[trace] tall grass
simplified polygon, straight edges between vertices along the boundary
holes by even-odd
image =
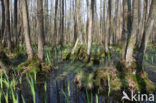
[[[110,94],[111,90],[110,81],[110,77],[109,73],[107,73],[107,77],[108,85],[108,97]]]
[[[68,80],[68,95],[70,98],[70,84]]]
[[[2,72],[0,75],[0,84],[2,90],[3,88],[3,83]]]
[[[51,58],[50,51],[47,51],[46,54],[46,60],[50,66],[52,66],[51,62],[52,62]]]
[[[14,93],[14,92],[11,88],[11,93],[13,101],[13,103],[18,103],[18,95]]]
[[[96,95],[96,103],[99,103],[99,98],[97,94]]]
[[[62,90],[62,92],[65,98],[66,102],[67,103],[69,103],[69,100],[65,92]]]
[[[90,103],[89,95],[88,94],[88,90],[86,88],[86,91],[87,103]]]
[[[2,90],[0,90],[0,103],[3,101],[1,101],[2,99]]]
[[[33,98],[33,103],[36,103],[36,99],[35,92],[34,80],[33,80],[32,76],[31,76],[27,74],[26,77],[27,80],[30,86]]]
[[[89,95],[87,88],[86,91],[87,103],[93,103],[93,93],[90,94],[90,98]]]
[[[45,95],[44,102],[47,103],[47,83],[45,81],[44,86]]]
[[[5,102],[8,103],[9,103],[8,100],[8,90],[6,93],[2,93],[4,94]]]
[[[24,98],[22,94],[21,96],[22,100],[23,103],[26,103]]]

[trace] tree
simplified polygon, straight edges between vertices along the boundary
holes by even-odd
[[[29,24],[28,11],[27,0],[22,0],[21,4],[22,2],[21,7],[22,5],[22,12],[23,22],[24,34],[26,46],[28,56],[28,60],[32,60],[33,57],[33,53],[31,45],[30,36],[30,29]]]
[[[2,42],[2,38],[4,35],[5,23],[5,13],[4,0],[1,0],[2,13],[2,19],[1,32],[0,38]]]
[[[44,30],[43,15],[43,1],[41,0],[37,0],[37,22],[38,26],[37,24],[38,30],[38,58],[41,60],[43,60],[44,54]]]
[[[15,43],[14,45],[17,45],[17,0],[14,0],[14,31]]]
[[[12,49],[11,42],[10,28],[10,15],[9,4],[9,0],[4,0],[5,10],[5,34],[7,37],[7,42],[9,51],[10,50]]]
[[[122,37],[121,41],[123,45],[122,50],[122,55],[121,53],[122,57],[122,60],[125,60],[125,54],[126,50],[125,52],[126,44],[126,40],[128,33],[128,1],[127,0],[123,0],[123,19],[124,17],[123,22],[123,30]]]
[[[143,37],[141,43],[141,44],[138,55],[137,56],[137,62],[138,68],[138,72],[141,72],[142,71],[142,67],[143,59],[147,46],[147,44],[149,40],[149,38],[151,34],[155,20],[156,20],[156,0],[152,0],[150,11],[149,14],[150,12],[147,22],[145,24],[144,28],[144,32]]]
[[[57,31],[58,33],[57,28],[57,18],[58,6],[58,0],[55,0],[55,12],[54,25],[54,31],[55,29],[53,37],[54,41],[54,46],[56,46],[57,38]]]
[[[107,11],[107,15],[105,23],[106,28],[105,26],[105,36],[104,41],[105,39],[104,46],[105,52],[108,53],[108,45],[109,41],[107,40],[109,40],[110,30],[110,25],[111,21],[110,23],[111,11],[111,0],[109,0],[108,5]]]
[[[129,65],[130,67],[133,61],[134,61],[133,54],[133,50],[136,42],[136,38],[138,27],[138,0],[133,0],[133,15],[132,30],[131,31],[129,40],[127,42],[126,55],[125,56],[126,60],[126,64],[127,68]]]
[[[94,0],[91,0],[90,13],[89,23],[88,28],[88,46],[87,53],[89,56],[91,52],[92,40],[92,25],[93,19],[94,15],[93,17],[94,13]]]

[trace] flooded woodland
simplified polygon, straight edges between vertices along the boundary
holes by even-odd
[[[155,103],[156,101],[156,0],[0,0],[0,103]]]

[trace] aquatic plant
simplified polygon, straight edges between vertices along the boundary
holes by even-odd
[[[86,91],[87,103],[90,103],[88,92],[87,88]]]
[[[1,103],[2,97],[2,90],[0,90],[0,103]]]
[[[97,94],[96,95],[96,103],[99,103],[99,98]]]
[[[33,70],[33,72],[35,83],[36,81],[37,73],[36,69],[37,70],[36,66]]]
[[[18,103],[18,95],[16,93],[16,96],[14,92],[11,88],[11,96],[12,94],[13,103]]]
[[[64,96],[67,103],[69,103],[69,100],[65,92],[64,91],[63,89],[62,92]]]
[[[5,102],[8,103],[9,103],[8,100],[8,90],[6,93],[2,93],[4,94]]]
[[[110,76],[108,72],[107,74],[108,86],[108,95],[109,97],[111,91],[110,80]]]
[[[2,72],[0,75],[0,84],[2,90],[3,88],[3,83]]]
[[[47,103],[47,83],[45,81],[44,86],[45,95],[44,102]]]
[[[33,103],[37,103],[36,102],[35,89],[34,82],[32,76],[31,76],[27,74],[26,77],[27,80],[30,86],[33,98]]]
[[[51,60],[50,51],[47,51],[46,54],[46,60],[51,67]]]
[[[68,80],[68,95],[70,98],[70,84]]]
[[[23,103],[26,103],[24,98],[22,94],[21,96],[22,100]]]

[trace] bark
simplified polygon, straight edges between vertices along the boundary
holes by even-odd
[[[108,53],[108,46],[109,40],[110,28],[110,24],[111,22],[110,21],[111,13],[110,9],[111,11],[110,3],[111,1],[108,2],[107,14],[106,21],[105,34],[105,44],[104,42],[105,53]]]
[[[18,39],[17,30],[17,0],[14,0],[14,31],[15,43],[14,45],[16,46],[17,44],[17,37]]]
[[[122,37],[121,41],[123,46],[122,49],[122,55],[121,53],[122,57],[122,60],[125,60],[125,54],[126,50],[125,52],[126,44],[126,40],[128,33],[128,1],[127,0],[123,0],[123,30]]]
[[[94,12],[94,0],[91,0],[90,14],[89,22],[88,31],[88,46],[87,53],[89,56],[91,52],[92,40],[92,24]]]
[[[126,66],[131,66],[132,62],[134,61],[133,54],[133,50],[136,42],[136,38],[138,27],[138,0],[133,0],[133,17],[132,28],[130,37],[128,41],[127,40],[128,44],[127,42],[126,54],[125,59],[126,57]]]
[[[27,51],[28,56],[28,60],[32,60],[33,56],[33,53],[31,45],[30,36],[30,29],[29,25],[28,12],[27,0],[22,0],[21,4],[22,3],[21,7],[22,5],[22,14],[23,20],[24,34],[25,40]]]
[[[44,29],[43,14],[43,1],[41,0],[37,0],[37,20],[38,34],[38,58],[41,60],[43,60],[44,54]]]
[[[138,55],[137,56],[138,70],[139,73],[142,69],[143,58],[146,50],[148,41],[152,31],[154,23],[156,16],[156,0],[152,0],[150,11],[148,20],[147,21],[145,24],[143,37],[141,43],[141,44]]]
[[[75,3],[75,10],[74,14],[75,12],[74,17],[74,41],[75,43],[78,37],[78,27],[77,29],[78,25],[77,27],[78,23],[78,20],[77,22],[78,19],[77,20],[78,17],[78,1],[80,0],[76,0]]]
[[[11,41],[10,28],[10,17],[9,4],[9,0],[4,0],[5,8],[5,34],[7,37],[7,42],[8,48],[11,52],[12,46],[11,45]]]
[[[87,17],[86,30],[86,44],[88,41],[88,32],[89,20],[89,2],[90,1],[86,0],[87,12]]]
[[[60,41],[60,45],[63,46],[64,40],[64,0],[62,0],[62,3],[61,10],[62,8],[61,13],[61,24],[60,27],[61,25],[61,30]]]
[[[5,11],[4,0],[1,0],[2,12],[2,21],[1,32],[0,39],[1,41],[4,35],[5,23]]]
[[[55,13],[54,26],[54,37],[53,35],[54,42],[54,46],[56,46],[57,38],[57,31],[58,33],[57,28],[57,19],[58,7],[58,0],[55,0]]]

